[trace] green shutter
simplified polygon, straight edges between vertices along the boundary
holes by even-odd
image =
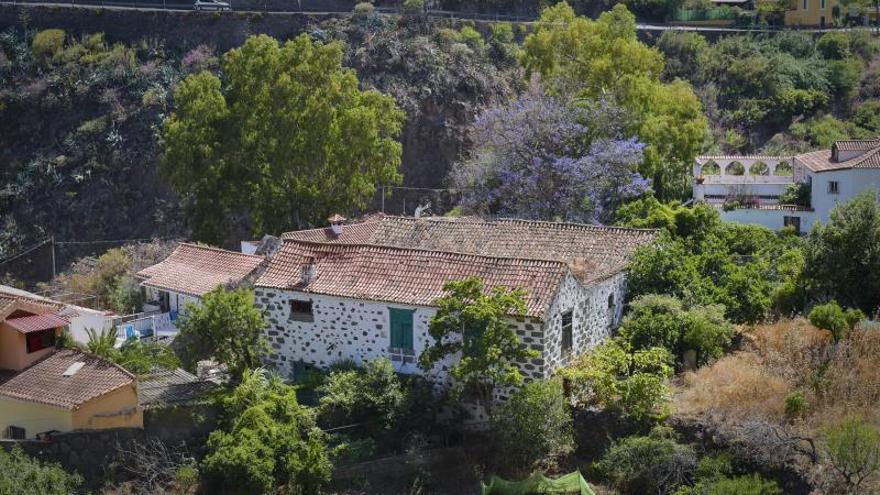
[[[414,310],[410,310],[395,308],[389,308],[390,324],[390,347],[395,348],[399,348],[413,350],[413,320]]]

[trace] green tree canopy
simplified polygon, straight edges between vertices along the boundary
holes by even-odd
[[[76,474],[67,473],[61,466],[51,463],[43,463],[25,454],[17,445],[8,452],[0,448],[0,495],[66,495],[78,492],[83,478]]]
[[[176,110],[165,121],[162,136],[164,148],[161,172],[181,198],[196,239],[216,243],[223,242],[232,230],[232,222],[246,214],[251,219],[255,233],[274,232],[313,225],[334,212],[365,206],[375,191],[376,184],[399,182],[401,146],[397,139],[404,117],[392,98],[371,90],[361,91],[354,71],[342,68],[343,44],[336,42],[321,45],[305,33],[283,44],[265,35],[250,37],[242,47],[230,51],[223,56],[222,78],[206,71],[187,77],[175,91]]]
[[[261,365],[261,358],[266,349],[266,344],[261,334],[266,325],[262,313],[255,307],[253,292],[247,289],[228,290],[219,287],[203,296],[201,305],[191,304],[187,306],[185,315],[181,318],[180,333],[177,339],[183,364],[188,368],[193,368],[198,360],[213,358],[226,365],[233,377],[239,378],[246,369],[255,369]]]
[[[562,2],[543,11],[532,33],[526,38],[521,62],[529,73],[539,73],[549,90],[561,93],[573,93],[580,97],[598,98],[607,97],[630,112],[633,121],[630,129],[646,145],[645,160],[639,172],[644,176],[652,178],[655,191],[661,199],[686,194],[688,173],[691,161],[701,147],[707,131],[707,122],[700,103],[689,84],[680,80],[665,84],[659,80],[665,64],[662,53],[637,41],[635,18],[623,4],[618,4],[610,11],[602,13],[597,20],[577,16],[568,4]]]
[[[320,493],[321,487],[329,481],[332,467],[328,454],[325,434],[315,426],[314,411],[298,404],[295,389],[285,384],[276,376],[267,376],[262,368],[254,371],[246,370],[239,385],[220,404],[223,412],[224,428],[213,431],[208,438],[206,455],[201,466],[210,493],[246,494],[274,493],[277,486],[285,486],[283,493],[298,495]]]
[[[837,206],[832,210],[829,221],[824,225],[817,225],[811,233],[806,250],[806,263],[805,272],[813,291],[822,298],[834,298],[842,305],[860,309],[871,315],[880,303],[880,279],[869,274],[880,273],[880,206],[873,191],[867,191],[852,200]]]
[[[444,286],[445,295],[434,301],[438,309],[429,324],[429,334],[434,342],[420,355],[420,366],[427,371],[446,358],[461,355],[460,359],[449,368],[449,373],[455,380],[454,392],[459,393],[466,389],[473,393],[487,410],[491,410],[495,388],[499,386],[516,386],[522,384],[523,378],[517,363],[536,357],[538,353],[521,342],[514,329],[509,324],[509,317],[523,316],[526,312],[525,291],[521,289],[508,290],[504,287],[496,287],[489,291],[484,290],[484,283],[480,278],[472,277],[463,280],[447,282]]]

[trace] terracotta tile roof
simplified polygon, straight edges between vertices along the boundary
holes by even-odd
[[[264,287],[289,289],[309,293],[422,306],[429,306],[444,293],[443,286],[445,282],[475,276],[482,278],[488,288],[499,286],[525,288],[528,293],[528,315],[539,318],[544,316],[563,278],[570,270],[566,264],[559,261],[514,259],[368,245],[336,244],[287,241],[255,285]],[[311,258],[315,261],[315,276],[311,281],[303,282],[302,269]]]
[[[54,353],[18,373],[7,373],[0,380],[0,396],[26,401],[39,403],[72,410],[95,398],[132,383],[136,379],[133,375],[117,365],[93,355],[76,350],[64,349]],[[78,368],[78,362],[83,364],[72,376],[64,376],[65,372],[72,369],[75,364]]]
[[[847,140],[835,141],[834,144],[840,151],[867,151],[880,145],[880,139],[871,139],[869,140]]]
[[[165,260],[138,272],[138,276],[145,279],[143,284],[149,286],[198,297],[220,286],[238,283],[256,270],[264,260],[263,256],[245,254],[207,246],[185,243],[181,243]]]
[[[419,218],[386,216],[364,222],[345,226],[342,233],[336,237],[329,228],[285,233],[281,238],[305,241],[378,245],[446,252],[464,253],[494,257],[550,260],[581,265],[590,269],[581,279],[586,282],[604,278],[625,268],[628,257],[637,247],[654,242],[656,230],[621,228],[568,223],[533,221],[512,219],[484,220],[476,218]]]
[[[55,313],[64,309],[64,305],[60,303],[27,292],[22,290],[2,285],[0,285],[0,319],[4,318],[16,310],[20,309],[31,313],[38,314]]]
[[[795,160],[801,163],[812,171],[817,172],[858,168],[880,168],[880,145],[868,150],[864,153],[844,161],[837,161],[833,159],[832,150],[823,150],[796,155]],[[862,151],[860,150],[844,150],[847,151]]]
[[[34,315],[10,319],[5,320],[8,325],[22,333],[28,333],[67,326],[69,322],[53,314],[44,314],[42,315]]]

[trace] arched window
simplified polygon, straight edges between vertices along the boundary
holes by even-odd
[[[720,175],[720,168],[718,164],[713,160],[709,160],[701,166],[701,174],[704,176],[713,175]]]
[[[764,176],[769,175],[769,167],[765,162],[761,161],[757,161],[750,166],[749,170],[749,174],[755,176]]]
[[[745,168],[743,164],[738,161],[734,161],[727,165],[726,170],[726,175],[741,176],[745,174]]]

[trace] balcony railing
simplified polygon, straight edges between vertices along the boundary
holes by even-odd
[[[176,336],[179,332],[176,326],[177,320],[177,314],[176,311],[150,314],[125,321],[116,324],[117,343],[120,344],[132,340],[156,340],[164,338]]]

